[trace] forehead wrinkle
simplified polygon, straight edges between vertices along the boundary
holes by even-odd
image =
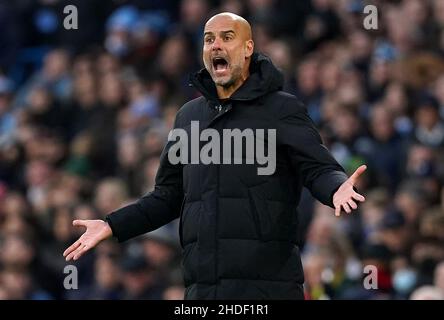
[[[216,33],[223,34],[232,33],[236,34],[235,30],[230,29],[228,30],[224,30],[216,32],[210,31],[206,31],[204,34],[204,36],[208,35],[212,35]]]

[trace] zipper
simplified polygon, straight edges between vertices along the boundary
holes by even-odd
[[[215,263],[215,271],[216,279],[215,294],[214,298],[217,299],[218,295],[218,289],[220,280],[218,274],[218,263],[217,259],[219,250],[218,243],[219,240],[218,235],[219,230],[218,225],[218,221],[220,214],[220,164],[216,164],[216,182],[217,194],[216,203],[215,232],[215,250],[216,254]],[[217,108],[219,112],[217,116],[211,121],[210,125],[217,119],[227,112],[233,108],[230,102],[224,110],[222,104],[218,104]]]
[[[225,108],[223,104],[219,104],[214,106],[215,110],[218,112],[216,116],[212,119],[208,125],[208,127],[213,123],[219,118],[223,116],[225,114],[232,109],[232,104],[230,100],[230,103],[225,106]]]
[[[216,229],[215,236],[215,274],[216,278],[215,293],[214,299],[217,299],[218,295],[219,280],[218,271],[218,249],[219,251],[218,244],[218,232],[219,230],[217,220],[218,222],[219,212],[219,208],[220,186],[220,165],[216,165],[217,171],[216,180],[217,178],[217,185],[216,183],[217,190],[216,207],[215,228]]]
[[[183,212],[186,201],[186,196],[184,196],[181,207],[180,211],[179,226],[179,238],[181,247],[184,248],[183,241]]]
[[[252,215],[258,236],[259,240],[263,240],[262,232],[261,228],[259,215],[252,193],[250,189],[248,189],[248,196]]]

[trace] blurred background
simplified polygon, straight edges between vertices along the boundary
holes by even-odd
[[[73,264],[78,268],[78,290],[65,290],[63,286],[65,261],[61,254],[84,230],[72,228],[72,219],[100,219],[113,210],[131,202],[152,189],[160,153],[179,106],[198,95],[188,84],[188,74],[201,68],[202,31],[205,21],[216,12],[229,11],[242,15],[252,23],[256,49],[270,56],[286,77],[285,90],[296,95],[305,103],[327,146],[350,175],[363,162],[369,167],[358,188],[368,199],[355,213],[335,218],[332,210],[316,201],[305,190],[300,205],[300,242],[305,270],[306,299],[444,299],[444,0],[361,1],[357,0],[252,0],[112,1],[90,0],[0,0],[0,299],[182,299],[183,288],[180,260],[181,250],[177,238],[177,222],[120,245],[113,240],[105,242]],[[367,3],[378,7],[378,30],[365,30],[363,9]],[[63,26],[65,5],[75,5],[78,10],[78,30],[66,30]],[[364,290],[365,265],[377,266],[377,290]]]

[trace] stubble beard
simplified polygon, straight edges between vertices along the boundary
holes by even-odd
[[[242,67],[241,67],[238,65],[232,67],[232,72],[230,77],[226,80],[221,79],[217,79],[215,75],[212,74],[212,78],[215,84],[224,88],[228,88],[234,85],[241,76],[242,72]]]

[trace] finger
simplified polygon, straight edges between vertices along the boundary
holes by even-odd
[[[73,226],[85,226],[86,228],[86,220],[74,220],[73,222]]]
[[[78,251],[80,247],[78,248],[77,248],[69,253],[66,257],[65,259],[66,261],[70,261],[75,255]]]
[[[357,200],[361,202],[364,202],[365,201],[365,197],[359,194],[360,193],[355,193],[351,196],[356,200]]]
[[[347,202],[352,209],[356,210],[358,206],[357,206],[356,202],[355,202],[351,199],[349,200],[347,201],[349,202]]]
[[[74,255],[73,260],[78,260],[85,252],[89,250],[90,247],[86,245],[83,245],[82,247],[78,249],[76,254]]]
[[[74,250],[80,245],[80,241],[78,240],[75,242],[69,247],[64,251],[63,255],[64,257]]]
[[[347,203],[343,203],[342,206],[346,212],[347,213],[351,213],[351,210],[348,204]]]
[[[81,252],[84,246],[84,244],[81,244],[80,246],[73,251],[66,257],[66,261],[68,261],[72,259],[75,260],[74,258],[80,253],[78,252]]]
[[[335,209],[335,216],[339,217],[340,215],[340,210],[341,212],[340,207],[341,206],[336,206]]]
[[[365,165],[361,165],[352,175],[350,178],[350,181],[353,183],[351,184],[355,184],[358,178],[367,168],[367,166]]]

